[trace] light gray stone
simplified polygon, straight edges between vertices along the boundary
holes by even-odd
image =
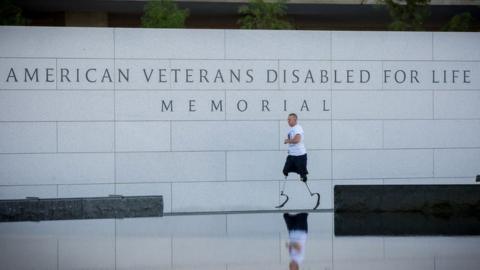
[[[66,237],[59,239],[59,246],[58,263],[60,269],[78,269],[79,264],[80,265],[85,268],[115,269],[115,248],[114,229],[113,224],[109,227],[111,231],[109,234],[100,236],[94,236],[84,235],[83,238],[76,237],[76,231],[72,230],[72,237]]]
[[[360,261],[374,261],[379,259],[383,259],[383,252],[384,246],[383,237],[335,237],[333,240],[333,259],[335,264],[339,261],[351,260]]]
[[[181,267],[193,268],[197,265],[208,265],[214,269],[220,265],[225,264],[264,263],[278,262],[279,258],[279,252],[278,254],[279,243],[278,239],[267,237],[250,236],[244,237],[239,237],[231,236],[226,239],[222,239],[207,237],[175,238],[173,244],[173,265]],[[201,249],[197,248],[200,246],[204,247]],[[216,252],[211,252],[211,250],[216,250]],[[262,253],[257,251],[262,249]],[[252,246],[256,247],[255,250]]]
[[[58,152],[113,152],[114,148],[114,122],[58,122]]]
[[[161,153],[117,153],[116,160],[116,177],[117,183],[161,182],[201,181],[225,181],[225,153],[221,152],[163,152]]]
[[[3,58],[0,62],[0,74],[1,78],[0,83],[0,90],[11,90],[15,89],[24,90],[42,89],[47,90],[52,89],[50,90],[56,89],[56,59],[44,59],[32,58],[28,59],[22,58]],[[2,54],[5,50],[1,50]]]
[[[0,155],[0,197],[47,196],[61,194],[75,196],[103,195],[110,192],[132,194],[163,194],[167,211],[198,211],[270,209],[277,204],[286,150],[283,140],[288,127],[285,119],[291,111],[297,113],[304,129],[312,187],[322,192],[322,206],[330,206],[333,186],[339,183],[469,183],[477,173],[479,138],[480,70],[476,33],[233,30],[22,27],[1,26],[0,34]],[[117,267],[126,268],[144,259],[146,267],[168,267],[150,253],[142,255],[133,248],[143,244],[153,248],[163,248],[166,240],[160,236],[158,245],[141,237],[125,237],[116,248],[119,254],[133,253],[132,257],[117,261]],[[298,200],[292,206],[299,206],[310,204],[297,175],[291,174],[288,184]],[[60,268],[81,263],[82,258],[74,258],[74,252],[81,252],[94,242],[86,241],[70,253],[60,253]],[[220,231],[225,234],[225,217],[203,223],[208,229],[189,230],[193,233]],[[109,268],[112,261],[94,256],[94,260],[83,268]],[[195,219],[186,219],[168,226],[179,227],[176,233],[189,232],[187,224]],[[361,70],[368,70],[371,78],[367,83],[361,83],[361,74]],[[289,257],[285,252],[276,262],[251,262],[270,266]],[[200,82],[200,69],[208,71],[209,82]],[[69,68],[70,82],[62,81],[62,68]],[[88,227],[110,233],[115,227]],[[364,267],[384,267],[386,262],[375,262]],[[116,252],[108,244],[100,243],[110,254]],[[89,76],[98,82],[88,83],[85,73],[91,68]],[[322,71],[327,72],[328,82],[322,83]],[[240,71],[240,83],[230,74]],[[14,69],[18,82],[8,75]],[[175,265],[176,269],[193,267],[188,265]],[[25,80],[25,67],[32,78]],[[80,76],[78,82],[74,78],[78,67]],[[308,69],[316,80],[310,83]],[[175,83],[174,69],[180,69]],[[299,75],[299,83],[295,82],[294,72]],[[219,69],[224,80],[216,78]],[[152,71],[150,82],[144,77]],[[385,70],[391,70],[385,82]],[[254,76],[250,83],[247,71]],[[223,264],[223,269],[236,266]],[[36,82],[35,67],[40,80]],[[329,245],[320,241],[317,246]]]
[[[403,91],[399,92],[395,91],[364,91],[360,92],[344,91],[333,92],[332,103],[332,107],[333,119],[349,119],[353,120],[362,119],[369,120],[380,119],[433,119],[433,109],[432,92],[428,91]]]
[[[435,177],[469,177],[473,180],[476,175],[480,174],[480,170],[477,165],[480,164],[480,149],[435,149]]]
[[[57,154],[26,154],[0,155],[0,177],[2,185],[55,184],[96,183],[113,183],[114,179],[114,163],[113,154],[105,153],[98,154],[88,153],[77,154],[75,153],[61,153]]]
[[[23,123],[15,122],[5,122],[0,124],[0,153],[29,153],[52,152],[57,152],[57,143],[56,124],[52,122],[27,122]]]
[[[114,190],[114,184],[84,184],[80,185],[71,184],[67,185],[58,185],[58,198],[70,198],[91,197],[107,197],[115,193]]]
[[[278,70],[278,61],[254,60],[200,60],[190,59],[188,60],[172,60],[171,65],[172,71],[170,75],[171,88],[181,90],[203,89],[204,90],[245,89],[278,89],[279,85],[278,78],[276,81],[273,74]]]
[[[170,59],[174,58],[185,59],[223,59],[224,55],[224,30],[204,29],[145,29],[123,28],[114,28],[115,42],[115,57],[120,58],[166,58]]]
[[[111,28],[64,27],[44,27],[2,26],[0,29],[0,35],[2,39],[0,46],[0,57],[39,57],[62,58],[109,58],[114,56],[113,48],[114,50],[113,29]]]
[[[435,119],[480,119],[480,110],[478,110],[478,106],[480,103],[480,91],[447,91],[443,92],[437,91],[434,97],[434,110]]]
[[[221,120],[225,119],[225,93],[217,91],[164,91],[123,91],[116,93],[115,107],[116,119],[121,121],[136,120]]]
[[[60,89],[100,90],[114,90],[115,80],[119,81],[114,68],[114,59],[57,59],[57,88]]]
[[[384,128],[385,148],[430,148],[473,147],[480,147],[480,136],[477,135],[480,130],[480,120],[393,120],[384,122]],[[458,136],[460,131],[463,136]]]
[[[414,89],[423,90],[429,90],[433,89],[444,90],[460,89],[475,90],[480,88],[480,80],[477,79],[480,74],[480,62],[461,62],[421,61],[383,61],[383,72],[382,77],[383,89],[414,90]]]
[[[332,140],[332,147],[335,149],[366,149],[383,148],[383,128],[382,121],[374,120],[357,121],[351,120],[344,120],[342,121],[333,121]]]
[[[227,120],[283,120],[287,119],[290,112],[294,112],[298,115],[299,119],[331,119],[332,108],[331,101],[331,95],[330,91],[275,91],[271,92],[265,91],[230,91],[226,93],[226,104]]]
[[[275,121],[205,121],[192,122],[188,121],[177,121],[172,123],[172,149],[175,151],[190,151],[235,150],[272,150],[277,149],[278,135],[277,129],[278,125]]]
[[[340,179],[383,178],[414,177],[433,177],[433,157],[432,150],[403,150],[334,150],[333,155],[333,179]]]
[[[315,90],[330,90],[332,83],[331,84],[332,78],[331,72],[332,64],[330,61],[294,60],[280,60],[278,64],[278,68],[277,72],[270,71],[269,80],[277,82],[280,89],[293,90],[293,89],[306,90],[310,89]]]
[[[221,237],[226,235],[226,219],[225,215],[181,215],[171,216],[166,215],[160,218],[155,217],[140,219],[127,219],[117,220],[117,232],[119,237],[138,238],[143,238],[156,237],[161,238],[166,237],[170,238],[177,237],[197,237],[202,236]],[[190,225],[195,223],[195,226]]]
[[[225,47],[227,59],[330,59],[330,32],[326,31],[310,31],[288,30],[281,31],[271,30],[235,30],[225,30]]]
[[[480,48],[476,45],[480,43],[480,37],[477,33],[471,32],[433,32],[433,51],[435,60],[464,60],[468,61],[475,60],[480,60]]]
[[[0,200],[15,199],[24,199],[27,197],[50,198],[57,198],[57,185],[33,185],[27,186],[23,185],[19,185],[11,186],[5,185],[0,187]]]
[[[0,237],[0,247],[2,251],[0,254],[0,259],[2,262],[2,268],[7,269],[16,269],[20,270],[33,269],[40,269],[44,270],[51,269],[56,269],[57,265],[57,243],[56,239],[49,237],[24,237],[18,235],[14,236]]]
[[[116,239],[116,269],[156,269],[169,269],[171,265],[172,250],[171,249],[171,237],[121,237],[121,236]]]
[[[375,31],[370,32],[350,31],[332,31],[332,60],[432,60],[432,33],[426,32],[397,32]]]
[[[382,61],[332,61],[332,68],[329,75],[329,79],[332,89],[337,90],[375,90],[382,89]]]
[[[168,71],[171,65],[171,61],[167,60],[143,59],[115,59],[115,90],[144,90],[149,89],[154,90],[171,88],[171,81],[170,77],[171,73]]]
[[[91,91],[37,91],[33,92],[21,91],[0,91],[0,121],[99,121],[106,121],[115,119],[113,111],[114,96],[112,92],[100,91]]]
[[[278,188],[278,182],[274,181],[259,181],[255,182],[251,181],[242,181],[238,182],[223,182],[173,183],[173,197],[172,212],[216,211],[253,210],[270,209],[277,204]]]
[[[170,123],[166,121],[151,121],[139,122],[117,121],[115,127],[115,143],[116,151],[169,151],[171,146],[170,127]]]

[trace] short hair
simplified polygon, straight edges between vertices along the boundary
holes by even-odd
[[[290,113],[288,116],[290,117],[291,116],[295,117],[296,120],[298,118],[296,114],[294,113]]]

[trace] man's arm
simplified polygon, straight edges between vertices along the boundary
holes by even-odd
[[[296,144],[300,142],[301,140],[301,136],[300,134],[296,134],[293,139],[285,139],[284,143],[287,144]]]

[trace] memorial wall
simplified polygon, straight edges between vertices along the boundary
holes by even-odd
[[[305,143],[308,154],[309,184],[312,190],[321,193],[321,209],[333,208],[332,189],[337,184],[435,184],[473,183],[480,170],[480,35],[475,33],[222,30],[19,27],[0,27],[0,199],[32,197],[45,198],[107,196],[111,194],[132,195],[164,195],[165,212],[181,212],[273,209],[279,202],[283,166],[287,152],[283,141],[288,131],[287,118],[289,113],[296,113],[305,131]],[[296,175],[290,175],[286,190],[291,197],[286,209],[312,208],[312,199]]]

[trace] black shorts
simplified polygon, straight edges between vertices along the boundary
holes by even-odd
[[[288,155],[283,169],[283,174],[288,177],[288,173],[293,172],[299,174],[300,176],[304,176],[308,174],[307,165],[307,154],[303,154],[305,155],[297,156]]]

